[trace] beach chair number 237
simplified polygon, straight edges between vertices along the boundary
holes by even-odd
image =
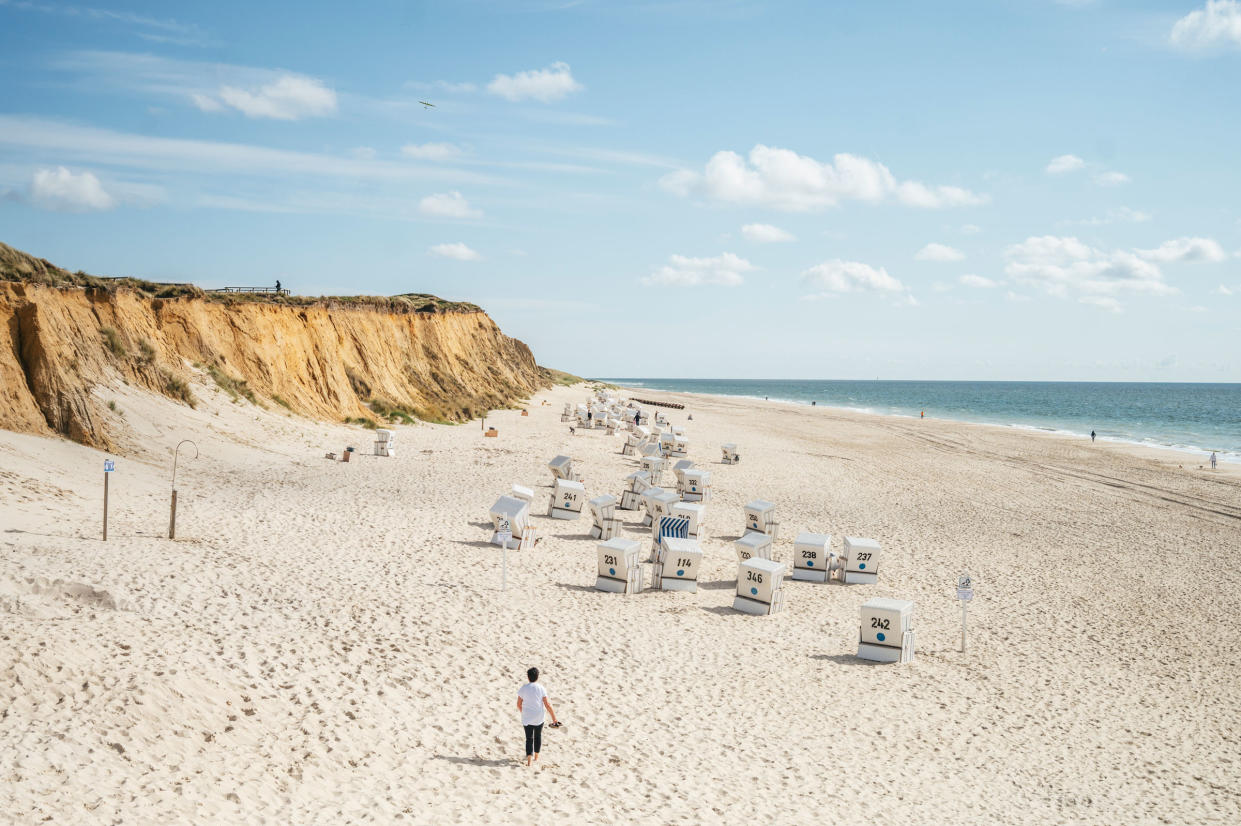
[[[872,553],[868,552],[858,552],[856,555],[858,561],[867,561],[871,559]]]

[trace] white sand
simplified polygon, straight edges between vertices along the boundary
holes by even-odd
[[[583,400],[583,388],[547,391],[524,418],[511,410],[491,416],[501,438],[483,439],[478,425],[399,427],[396,458],[326,462],[324,450],[369,449],[372,433],[259,410],[200,387],[197,412],[123,388],[111,392],[135,435],[113,478],[110,541],[99,542],[102,453],[61,441],[0,432],[0,819],[20,823],[202,822],[621,823],[1235,823],[1241,821],[1241,573],[1241,477],[1175,466],[1185,459],[998,428],[878,417],[750,401],[661,395],[690,403],[691,458],[714,473],[700,593],[596,593],[588,515],[571,523],[545,518],[550,457],[564,451],[579,460],[588,494],[617,493],[634,465],[601,430],[570,437],[559,417],[562,402]],[[799,530],[870,536],[885,546],[880,584],[849,587],[787,582],[787,612],[759,619],[731,611],[742,504],[758,496],[777,502],[783,527],[776,554],[786,560]],[[915,664],[874,666],[855,659],[859,605],[873,595],[914,599],[919,648]],[[509,552],[508,591],[500,592],[500,549],[487,545],[486,509],[515,481],[536,487],[536,526],[551,536],[534,551]],[[539,665],[565,729],[545,732],[542,764],[524,769],[515,693],[529,664]],[[181,463],[178,541],[165,539],[171,449],[180,438],[195,438],[202,457]],[[969,653],[960,654],[955,575],[965,566],[976,575]],[[738,442],[742,464],[719,465],[719,443]],[[626,536],[646,536],[628,511]]]

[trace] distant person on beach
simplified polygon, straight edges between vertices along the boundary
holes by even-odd
[[[538,683],[539,673],[537,668],[531,667],[527,672],[528,682],[519,689],[517,703],[525,733],[525,750],[527,767],[538,760],[541,746],[541,736],[545,718],[545,711],[552,716],[552,727],[560,727],[553,709],[550,704],[546,690]]]
[[[588,424],[592,421],[593,415],[593,411],[588,410]]]
[[[640,425],[640,411],[635,411],[634,422],[635,426]]]
[[[281,293],[281,283],[278,279],[275,284],[275,289],[277,293]]]
[[[1213,451],[1210,456],[1210,465],[1213,470],[1217,469],[1217,455],[1215,451]]]
[[[1096,437],[1096,433],[1093,429],[1090,435],[1093,444],[1094,441],[1095,442]]]
[[[920,418],[925,418],[925,412],[923,409],[920,414]]]

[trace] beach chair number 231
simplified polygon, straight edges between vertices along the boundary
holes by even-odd
[[[604,555],[604,563],[608,565],[616,565],[616,557],[611,555]]]

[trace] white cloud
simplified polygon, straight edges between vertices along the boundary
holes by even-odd
[[[445,193],[439,193],[426,196],[419,203],[419,212],[425,215],[455,218],[480,218],[483,214],[481,210],[477,210],[470,207],[465,197],[459,191],[452,191]]]
[[[1097,306],[1114,313],[1118,313],[1122,312],[1122,308],[1118,300],[1113,297],[1105,296],[1090,295],[1079,298],[1080,303]]]
[[[1230,296],[1234,294],[1234,290],[1226,285],[1220,284],[1212,292],[1219,295],[1226,296]]]
[[[1166,242],[1156,249],[1104,251],[1091,247],[1074,237],[1041,236],[1027,238],[1024,242],[1010,246],[1004,251],[1008,261],[1005,271],[1014,281],[1036,287],[1051,295],[1093,300],[1084,302],[1111,309],[1119,309],[1117,296],[1123,293],[1143,293],[1153,295],[1170,295],[1179,291],[1167,283],[1160,268],[1161,263],[1222,260],[1223,251],[1213,240],[1198,238],[1182,238]]]
[[[950,246],[938,243],[929,243],[916,253],[915,258],[917,260],[940,262],[951,262],[963,260],[966,256],[960,251]]]
[[[350,150],[350,155],[360,160],[371,160],[375,158],[377,154],[376,150],[372,147],[366,146],[359,146]]]
[[[1100,186],[1110,187],[1124,184],[1130,182],[1130,177],[1122,172],[1114,171],[1107,171],[1096,174],[1093,178],[1094,182]]]
[[[898,181],[884,165],[858,156],[842,153],[825,162],[784,149],[758,144],[744,157],[733,151],[719,151],[709,159],[702,173],[680,170],[665,175],[659,182],[664,189],[682,197],[695,196],[719,202],[765,206],[788,211],[807,211],[835,205],[844,200],[875,202],[894,199],[906,205],[927,208],[976,205],[987,202],[987,198],[955,186],[928,186],[915,181]]]
[[[1006,300],[1017,303],[1030,301],[1028,296],[1009,290],[1005,296]]]
[[[498,178],[467,171],[411,165],[403,162],[365,161],[338,155],[284,150],[249,144],[150,136],[77,125],[69,122],[0,114],[0,147],[16,147],[42,153],[52,153],[84,163],[124,167],[163,174],[172,171],[213,176],[217,180],[221,173],[278,178],[297,176],[312,178],[339,178],[353,184],[360,180],[390,183],[406,181],[448,180],[456,184],[494,184]]]
[[[1083,220],[1077,223],[1086,226],[1100,226],[1118,223],[1142,223],[1150,221],[1153,217],[1150,213],[1132,209],[1128,207],[1123,206],[1118,208],[1110,209],[1104,217],[1096,217]]]
[[[1045,171],[1050,174],[1062,174],[1082,169],[1085,165],[1084,160],[1077,156],[1070,154],[1054,157],[1046,166]]]
[[[486,88],[489,92],[514,102],[529,99],[547,103],[560,99],[574,92],[585,88],[573,78],[568,63],[557,62],[544,69],[523,71],[513,75],[496,74]]]
[[[480,255],[466,244],[459,242],[453,243],[443,243],[431,246],[428,253],[434,256],[448,258],[460,261],[475,261],[480,259]]]
[[[423,144],[409,144],[402,147],[401,151],[403,155],[420,160],[441,161],[448,160],[462,155],[462,148],[450,143],[436,143],[432,142]]]
[[[212,113],[225,111],[225,107],[222,103],[206,94],[194,92],[190,94],[190,98],[196,107],[202,111]]]
[[[217,112],[228,106],[252,118],[268,118],[282,120],[297,120],[307,117],[318,117],[333,114],[337,109],[337,94],[317,79],[295,74],[283,74],[274,80],[252,89],[226,85],[221,87],[213,97],[200,93],[191,93],[191,99],[202,111]]]
[[[405,86],[413,89],[427,91],[442,91],[448,93],[472,93],[477,91],[477,85],[470,82],[453,82],[440,80],[430,82],[414,81],[407,82]]]
[[[62,165],[53,169],[40,169],[35,172],[30,183],[30,203],[38,208],[55,211],[82,212],[108,210],[117,205],[116,199],[106,191],[97,177],[89,171],[74,173]]]
[[[974,274],[966,274],[959,277],[959,282],[966,286],[976,288],[993,288],[1001,285],[997,281]]]
[[[744,237],[748,240],[760,243],[790,242],[796,240],[792,234],[778,227],[767,224],[749,224],[742,226],[741,231]]]
[[[650,275],[642,278],[642,283],[652,286],[703,286],[707,285],[736,286],[744,282],[742,273],[757,269],[749,261],[726,251],[719,256],[708,258],[693,258],[674,254],[670,256],[668,264],[661,267]]]
[[[966,224],[961,227],[960,231],[964,234],[970,235],[980,233],[981,229],[978,225],[970,224]]]
[[[1170,41],[1174,46],[1191,51],[1202,51],[1226,47],[1241,47],[1241,4],[1235,0],[1207,0],[1204,7],[1189,13],[1174,24],[1170,34]]]
[[[1177,239],[1166,241],[1156,249],[1136,251],[1138,255],[1147,260],[1165,263],[1188,261],[1198,261],[1219,262],[1226,259],[1227,255],[1219,244],[1211,239],[1196,237],[1183,237]]]
[[[909,303],[915,303],[905,287],[900,281],[888,274],[885,268],[875,268],[861,262],[832,259],[805,270],[801,275],[802,281],[809,286],[820,291],[822,295],[864,292],[874,292],[896,296],[904,296]]]

